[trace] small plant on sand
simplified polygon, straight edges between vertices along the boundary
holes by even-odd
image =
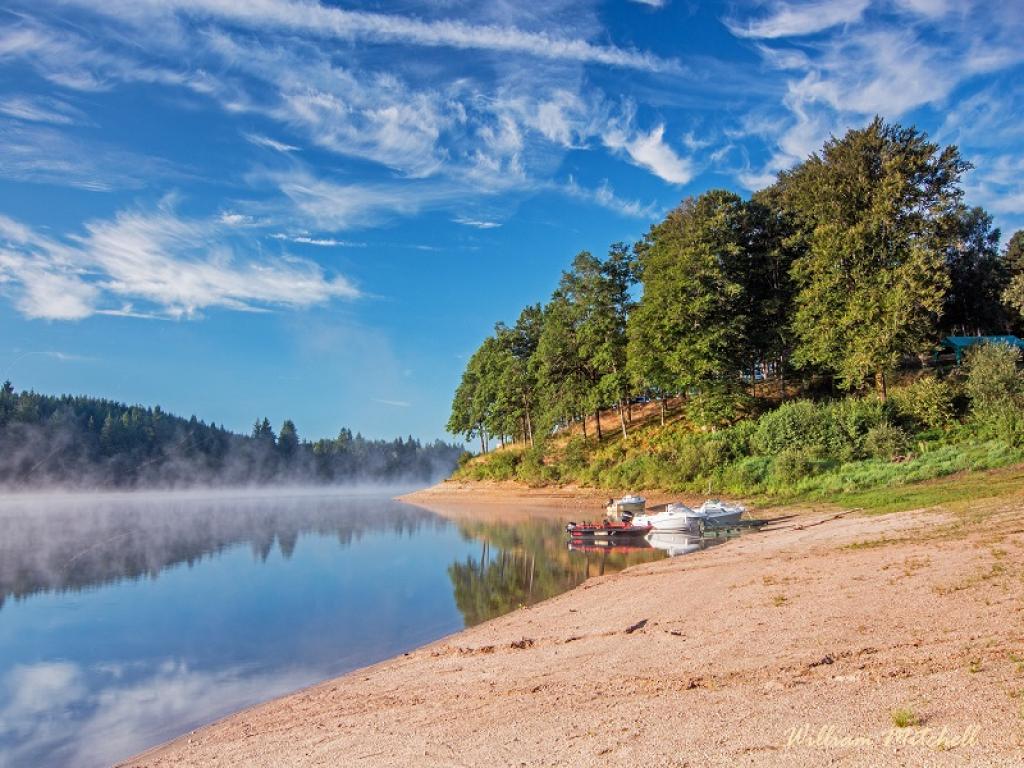
[[[980,659],[974,659],[970,661],[968,667],[968,671],[973,674],[980,672],[982,669],[982,665]]]
[[[908,707],[901,707],[891,711],[890,715],[893,726],[897,728],[905,728],[918,725],[920,721],[917,715]]]
[[[776,594],[772,599],[773,605],[777,607],[784,605],[787,601],[787,596],[780,594]]]

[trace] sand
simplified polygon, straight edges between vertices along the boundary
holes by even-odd
[[[1024,494],[942,509],[873,516],[833,510],[801,510],[799,516],[715,548],[589,580],[576,590],[459,633],[406,655],[241,712],[130,760],[132,766],[738,766],[1020,766],[1024,760]],[[525,502],[570,516],[602,497],[577,493],[452,487],[418,495],[415,501],[455,516],[467,514],[467,496],[481,510]],[[918,725],[893,727],[895,710]]]

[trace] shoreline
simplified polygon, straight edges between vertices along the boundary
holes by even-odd
[[[236,764],[276,766],[338,765],[655,764],[731,765],[741,762],[813,766],[832,758],[848,764],[1012,765],[1024,740],[1016,692],[1024,689],[1024,584],[1019,556],[1024,549],[1024,493],[972,504],[881,516],[804,511],[794,520],[708,550],[589,579],[574,590],[440,639],[407,654],[244,710],[123,762],[133,766]],[[572,515],[611,495],[607,492],[441,485],[399,498],[457,518],[484,509]],[[906,708],[923,724],[896,732],[902,743],[885,742],[894,709]],[[906,735],[946,727],[945,748],[906,743]],[[952,735],[977,725],[979,730],[972,744],[955,744]]]

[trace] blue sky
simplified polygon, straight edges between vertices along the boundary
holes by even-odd
[[[466,358],[498,319],[514,321],[521,306],[548,298],[561,270],[580,249],[603,253],[613,241],[633,241],[684,196],[723,186],[747,194],[817,149],[830,134],[863,124],[875,114],[919,126],[941,142],[957,144],[976,167],[966,179],[968,203],[986,206],[1007,235],[1024,224],[1023,7],[1016,3],[943,0],[832,0],[732,3],[694,1],[339,3],[304,0],[8,0],[0,14],[0,378],[48,393],[82,393],[150,404],[245,431],[256,417],[294,418],[303,437],[334,435],[343,424],[371,436],[442,436],[450,397]]]

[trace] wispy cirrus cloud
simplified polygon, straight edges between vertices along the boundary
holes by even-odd
[[[300,147],[285,143],[263,135],[250,133],[243,134],[247,141],[257,146],[271,149],[281,153],[288,153],[300,151]]]
[[[344,9],[315,2],[291,0],[264,0],[258,3],[227,3],[220,0],[111,0],[99,5],[83,0],[78,0],[81,4],[120,19],[147,23],[155,15],[179,14],[202,19],[215,19],[261,31],[276,29],[347,41],[360,41],[523,54],[542,59],[562,60],[658,72],[676,72],[681,69],[679,63],[646,52],[591,42],[585,39],[522,29],[516,26],[471,23],[458,19],[426,19],[407,16]]]
[[[812,0],[808,2],[776,2],[770,6],[771,10],[768,16],[742,21],[731,19],[726,22],[733,34],[743,37],[768,39],[809,35],[823,31],[839,25],[858,21],[870,4],[870,0]]]
[[[290,242],[298,244],[315,246],[320,247],[351,247],[356,248],[365,247],[367,243],[352,241],[342,240],[330,237],[313,237],[309,235],[301,234],[297,234],[291,235],[279,232],[268,235],[273,239]]]
[[[76,108],[59,99],[34,95],[11,95],[0,99],[0,114],[23,121],[68,125],[84,120],[84,115]]]
[[[736,176],[748,189],[765,185],[779,171],[805,159],[810,152],[816,151],[830,134],[839,134],[877,114],[894,121],[925,108],[946,112],[941,134],[970,133],[959,113],[965,109],[986,120],[992,130],[1005,134],[1007,113],[992,115],[992,105],[979,104],[977,98],[961,97],[959,106],[949,107],[977,75],[1007,72],[1024,61],[1020,47],[1009,41],[1019,34],[1021,23],[1003,17],[997,3],[973,2],[958,15],[945,0],[920,0],[829,2],[775,3],[767,17],[728,20],[729,29],[738,36],[765,40],[757,46],[767,65],[785,75],[787,87],[780,106],[788,116],[772,115],[772,126],[761,135],[774,144],[768,160],[760,167],[745,167]],[[818,33],[812,44],[798,38]],[[1008,91],[1001,88],[999,102]]]
[[[82,233],[72,233],[61,241],[45,236],[7,217],[0,217],[0,289],[12,296],[16,308],[27,317],[70,320],[84,318],[96,313],[135,314],[137,303],[147,307],[140,312],[184,319],[212,307],[249,311],[278,306],[300,308],[339,299],[357,299],[361,292],[343,276],[328,276],[317,263],[299,258],[255,259],[240,255],[227,238],[219,221],[180,218],[167,201],[155,210],[126,210],[111,219],[87,221]]]
[[[503,226],[499,222],[483,219],[474,218],[462,216],[458,216],[453,219],[454,222],[462,225],[484,230],[497,228]]]
[[[617,195],[607,179],[603,180],[596,188],[590,188],[580,185],[574,177],[570,176],[568,180],[556,189],[562,193],[572,198],[592,203],[623,216],[640,219],[647,219],[654,218],[658,212],[658,208],[654,203],[644,204],[636,200],[625,199]]]

